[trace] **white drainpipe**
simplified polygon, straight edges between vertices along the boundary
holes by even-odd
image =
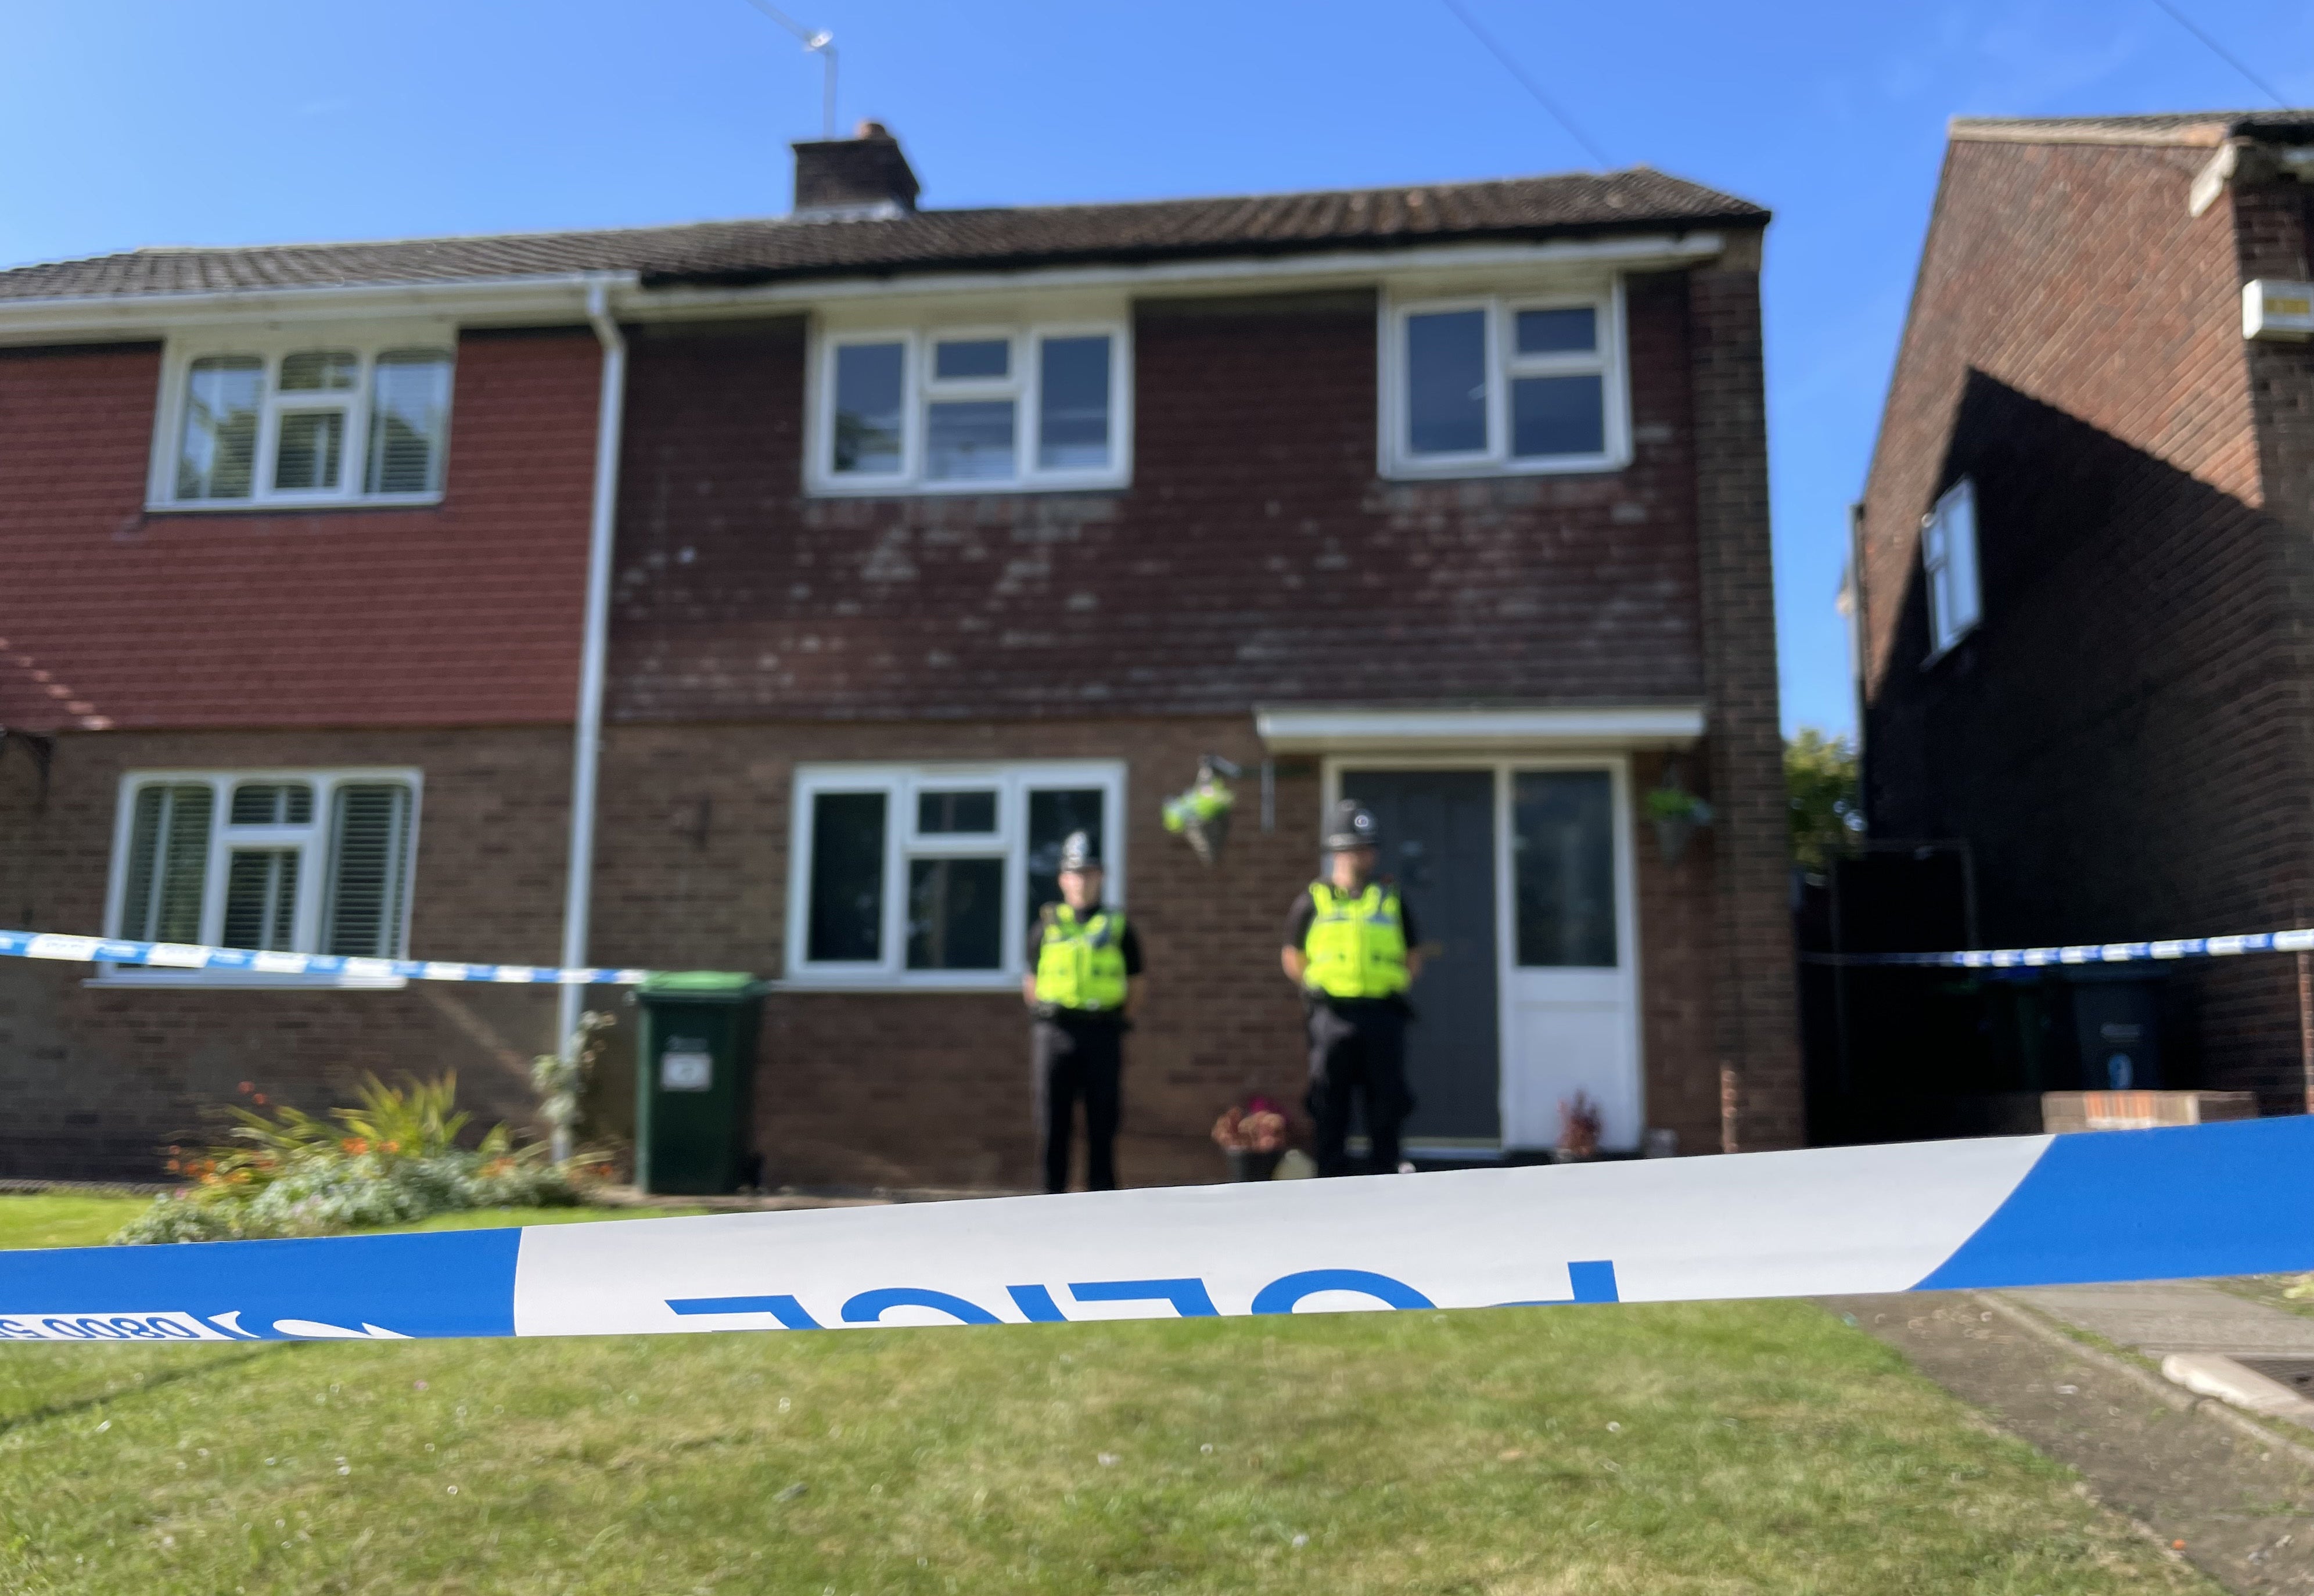
[[[561,963],[565,967],[585,966],[587,959],[598,766],[623,416],[626,344],[608,302],[613,278],[595,277],[587,284],[587,314],[603,349],[580,678],[576,716],[570,808],[570,846]],[[577,1027],[585,994],[583,987],[567,984],[558,988],[557,1045],[567,1050]],[[552,1153],[558,1159],[568,1157],[571,1149],[558,1144]]]

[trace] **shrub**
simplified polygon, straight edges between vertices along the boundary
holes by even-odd
[[[268,1115],[236,1106],[231,1140],[170,1167],[187,1177],[184,1187],[165,1195],[111,1239],[120,1244],[308,1236],[349,1229],[411,1222],[437,1213],[497,1206],[552,1206],[583,1202],[585,1173],[570,1164],[552,1164],[540,1144],[517,1144],[508,1126],[496,1124],[471,1148],[457,1141],[472,1116],[455,1109],[455,1075],[393,1089],[369,1077],[360,1089],[358,1107],[333,1109],[325,1120],[288,1107]]]

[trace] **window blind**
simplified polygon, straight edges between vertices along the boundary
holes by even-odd
[[[273,951],[293,951],[299,855],[295,850],[236,850],[229,856],[222,939],[227,947]]]
[[[396,350],[379,355],[374,371],[366,492],[375,494],[416,494],[440,490],[450,382],[450,359],[445,353],[421,350]]]
[[[341,785],[335,792],[331,842],[329,890],[322,951],[333,955],[384,957],[400,956],[411,803],[411,789],[398,782]]]
[[[251,357],[219,357],[193,360],[188,373],[186,401],[176,477],[176,498],[188,500],[247,498],[251,494],[254,471],[260,406],[264,388],[263,361]]]
[[[199,943],[213,797],[207,784],[151,785],[137,790],[124,880],[121,920],[124,935],[131,939]]]

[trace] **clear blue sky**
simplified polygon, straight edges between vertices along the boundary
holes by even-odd
[[[281,0],[0,0],[0,262],[23,262],[161,243],[227,243],[614,225],[782,212],[787,205],[789,139],[818,132],[819,66],[744,0],[402,0],[390,7]],[[1843,630],[1833,611],[1848,505],[1859,489],[1951,114],[2046,115],[2263,105],[2263,96],[2150,0],[1966,0],[1947,4],[1649,3],[1610,6],[1463,1],[1615,164],[1654,164],[1772,207],[1766,293],[1778,588],[1787,725],[1852,725]],[[1022,0],[795,0],[789,11],[838,37],[842,123],[878,116],[903,137],[932,206],[1027,203],[1436,181],[1568,170],[1593,163],[1437,0],[1029,4]],[[2314,103],[2314,7],[2301,0],[2171,0],[2296,104]]]

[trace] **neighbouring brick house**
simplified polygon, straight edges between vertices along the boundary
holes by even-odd
[[[1858,528],[1854,564],[1868,809],[1876,836],[1964,841],[1973,856],[1979,945],[2001,947],[2221,934],[2308,924],[2314,890],[2314,364],[2306,341],[2314,111],[1956,121]],[[2303,1112],[2314,1099],[2307,960],[2269,957],[2170,968],[2168,1085],[2256,1089],[2267,1112]],[[2016,1087],[2104,1087],[2086,1063],[2054,1058]]]
[[[1442,1157],[1491,1158],[1553,1143],[1562,1097],[1590,1092],[1618,1149],[1660,1127],[1689,1151],[1797,1141],[1757,294],[1762,210],[1655,172],[1277,197],[982,211],[923,210],[897,143],[874,129],[798,149],[797,214],[775,220],[562,235],[135,254],[0,273],[0,721],[38,738],[0,756],[0,907],[37,930],[268,934],[286,946],[406,948],[419,957],[555,962],[587,635],[589,534],[614,520],[588,952],[596,964],[751,968],[769,974],[757,1128],[772,1179],[801,1184],[1027,1184],[1033,1151],[1020,948],[1066,830],[1094,829],[1152,964],[1152,1001],[1130,1045],[1123,1172],[1136,1183],[1212,1177],[1211,1117],[1250,1088],[1299,1099],[1298,1004],[1276,968],[1279,924],[1315,864],[1322,805],[1341,791],[1375,804],[1439,957],[1420,987],[1412,1142]],[[522,1112],[517,1064],[552,1038],[552,997],[484,988],[212,990],[177,975],[0,968],[0,1174],[149,1168],[151,1146],[253,1074],[316,1104],[357,1071],[459,1066],[490,1113]],[[1206,754],[1242,768],[1231,835],[1209,866],[1160,823]],[[1648,824],[1646,793],[1666,785],[1709,798],[1717,816],[1674,861]]]

